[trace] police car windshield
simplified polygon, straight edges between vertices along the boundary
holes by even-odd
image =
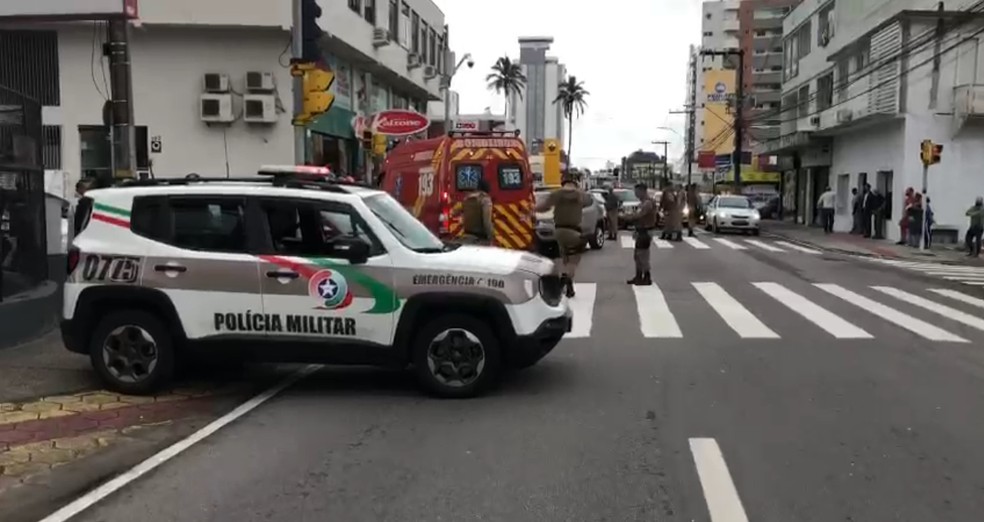
[[[639,200],[633,191],[627,190],[615,190],[614,192],[620,201],[625,202],[638,202]]]
[[[417,252],[441,252],[447,249],[442,241],[433,234],[398,202],[387,194],[383,193],[369,196],[364,198],[366,204],[376,217],[380,219],[399,241],[408,248]]]

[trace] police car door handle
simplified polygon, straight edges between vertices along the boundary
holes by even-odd
[[[178,272],[182,273],[187,271],[187,267],[178,265],[171,265],[165,264],[163,265],[156,265],[154,268],[155,271],[160,272]]]
[[[299,277],[298,273],[291,271],[270,271],[266,273],[267,277],[272,278],[280,278],[295,279]]]

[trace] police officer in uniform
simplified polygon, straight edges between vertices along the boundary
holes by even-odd
[[[634,214],[625,218],[629,223],[634,225],[635,230],[634,235],[635,242],[634,253],[635,277],[626,282],[631,285],[647,286],[652,284],[650,256],[650,249],[652,242],[652,230],[656,228],[658,210],[657,205],[649,196],[647,187],[644,183],[636,184],[634,191],[641,202]]]
[[[559,245],[561,258],[558,264],[562,278],[566,287],[566,295],[570,298],[574,297],[575,293],[573,281],[584,243],[581,227],[583,208],[591,205],[593,201],[591,196],[579,188],[576,178],[569,174],[565,173],[562,183],[562,187],[554,191],[536,206],[535,213],[546,212],[553,208],[555,233]]]
[[[469,194],[465,199],[462,204],[464,243],[491,246],[494,238],[494,228],[492,222],[492,208],[493,204],[489,192],[489,187],[486,179],[479,179],[477,189]]]

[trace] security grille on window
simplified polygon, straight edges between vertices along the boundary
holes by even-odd
[[[348,5],[351,10],[357,13],[361,14],[361,0],[348,0]]]
[[[402,1],[401,5],[400,18],[400,44],[405,48],[410,49],[411,18],[411,10],[408,3]]]
[[[412,15],[411,32],[411,49],[413,53],[417,53],[419,55],[421,51],[420,36],[420,17],[415,11]]]
[[[432,66],[436,66],[437,42],[437,33],[432,27],[429,32],[429,50],[427,63],[428,63]]]
[[[389,36],[391,41],[398,41],[399,37],[399,5],[398,0],[389,0],[388,27]]]
[[[421,62],[426,63],[429,55],[428,50],[427,40],[428,34],[428,25],[424,22],[422,22],[418,32],[419,36],[420,48],[419,53],[421,56]]]
[[[364,17],[366,21],[375,26],[376,22],[376,0],[364,0]]]

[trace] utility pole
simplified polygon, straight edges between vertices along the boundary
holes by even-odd
[[[304,53],[304,37],[303,0],[291,0],[292,16],[291,51],[292,57],[296,60],[301,60]],[[294,164],[299,165],[306,164],[306,126],[295,123],[293,127],[294,137]],[[292,79],[293,103],[294,120],[298,119],[303,113],[304,97],[303,76],[294,75]]]
[[[111,91],[110,112],[110,133],[112,149],[112,180],[131,179],[135,177],[136,163],[135,130],[133,126],[132,77],[129,48],[129,21],[121,17],[108,20],[108,46]]]
[[[662,172],[662,184],[661,188],[665,188],[669,184],[668,175],[668,141],[653,141],[652,143],[656,145],[662,145],[664,150]]]
[[[688,106],[684,110],[674,111],[670,111],[669,114],[683,114],[687,115],[688,127],[687,134],[685,138],[685,144],[687,164],[687,182],[688,188],[692,183],[692,169],[694,160],[696,144],[696,131],[695,127],[697,100],[697,64],[696,55],[692,55],[689,63],[690,73],[690,92],[688,98]]]
[[[451,83],[453,78],[462,65],[467,61],[471,61],[471,54],[467,53],[451,68],[454,57],[448,46],[445,51],[445,66],[450,68],[442,78],[442,86],[444,90],[444,127],[445,134],[452,130],[450,126],[450,104],[451,100],[450,93]],[[510,120],[507,113],[505,116],[507,126]],[[449,42],[446,38],[445,42]]]
[[[733,120],[734,136],[734,149],[732,159],[732,166],[734,170],[734,185],[736,193],[741,193],[741,166],[743,153],[744,131],[744,88],[743,84],[744,76],[744,49],[729,49],[727,50],[701,50],[699,54],[703,56],[738,56],[735,101],[735,111]]]

